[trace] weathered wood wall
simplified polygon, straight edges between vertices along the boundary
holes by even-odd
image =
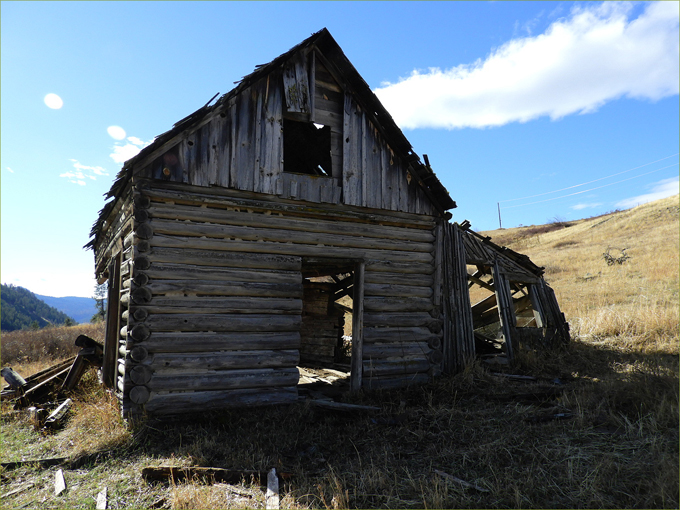
[[[435,217],[328,204],[305,204],[268,195],[150,180],[136,182],[133,230],[125,239],[123,262],[121,342],[118,387],[123,393],[124,409],[130,415],[145,412],[161,415],[238,405],[292,402],[297,398],[298,365],[300,361],[303,300],[301,257],[335,258],[339,261],[365,259],[363,354],[363,385],[369,388],[390,387],[425,381],[441,361],[441,322],[433,302]]]
[[[144,161],[140,161],[136,174],[142,177],[207,187],[214,186],[270,194],[317,203],[342,204],[428,215],[434,214],[434,208],[414,179],[407,175],[407,165],[392,151],[382,135],[353,97],[343,90],[326,66],[310,52],[305,58],[297,59],[256,82],[231,100],[225,108],[208,116],[197,125],[166,143]],[[327,177],[284,172],[283,129],[284,106],[283,79],[287,72],[314,85],[307,106],[296,105],[297,110],[311,109],[308,119],[331,127],[333,177]]]

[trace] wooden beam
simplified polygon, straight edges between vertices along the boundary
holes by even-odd
[[[363,324],[364,302],[364,286],[365,262],[361,261],[356,264],[354,271],[352,330],[351,374],[350,379],[350,387],[351,391],[358,391],[362,386],[363,360]]]

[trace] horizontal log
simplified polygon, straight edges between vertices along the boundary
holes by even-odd
[[[156,296],[146,305],[141,308],[135,305],[135,310],[145,310],[147,315],[152,314],[176,314],[180,313],[193,314],[260,314],[264,312],[271,314],[300,314],[302,310],[302,300],[298,299],[275,298],[265,297],[264,298],[243,296],[222,298],[213,296],[199,297],[169,296]]]
[[[253,227],[261,227],[309,232],[341,234],[346,235],[430,243],[434,241],[434,236],[431,230],[416,229],[357,223],[350,218],[343,221],[337,221],[321,220],[317,218],[306,218],[287,215],[252,213],[213,207],[208,208],[202,207],[157,202],[148,209],[154,221],[158,219],[178,219],[227,225]]]
[[[372,266],[366,272],[364,281],[368,284],[380,284],[408,286],[427,287],[431,288],[434,284],[434,280],[433,275],[429,274],[425,275],[414,274],[410,274],[382,272],[378,272],[374,271]]]
[[[362,380],[362,387],[369,390],[382,389],[392,389],[427,383],[430,379],[429,375],[424,373],[415,373],[397,377],[393,376],[379,377],[364,377]]]
[[[147,289],[151,292],[152,296],[172,294],[181,294],[185,295],[196,294],[206,295],[237,296],[277,297],[290,298],[302,298],[302,283],[275,283],[253,282],[230,282],[220,283],[209,280],[158,280],[142,288],[133,290],[133,299],[136,299],[136,290]]]
[[[414,355],[405,357],[365,360],[363,363],[363,377],[376,377],[388,375],[423,373],[427,373],[431,365],[426,356],[422,355]]]
[[[247,241],[203,238],[182,236],[172,236],[161,234],[154,236],[151,241],[152,251],[157,247],[168,248],[186,248],[206,250],[218,250],[234,252],[263,253],[282,255],[347,258],[351,259],[384,260],[395,262],[421,263],[432,264],[433,260],[432,254],[428,252],[391,251],[362,248],[341,247],[324,245],[296,244],[291,242]]]
[[[129,392],[129,396],[130,400],[136,404],[143,404],[149,400],[150,394],[149,387],[141,385],[137,385],[132,387]]]
[[[378,328],[372,327],[365,327],[363,331],[363,336],[365,344],[380,342],[427,342],[428,344],[437,346],[441,344],[440,338],[442,334],[433,334],[429,329],[421,327],[396,328],[392,327],[382,327]]]
[[[301,284],[302,278],[300,271],[274,271],[250,268],[244,269],[227,269],[175,263],[160,263],[152,261],[151,267],[142,274],[155,280],[173,280],[188,279],[245,282],[275,283],[286,284]],[[135,284],[137,276],[135,276]]]
[[[130,351],[130,357],[133,361],[137,362],[141,362],[145,360],[148,356],[148,351],[145,347],[140,345],[135,345]]]
[[[153,226],[154,236],[161,234],[176,236],[201,237],[220,239],[236,239],[246,241],[258,241],[282,243],[290,242],[295,244],[316,245],[361,249],[418,252],[430,253],[433,248],[433,242],[420,242],[345,235],[327,233],[287,230],[283,228],[245,227],[230,225],[222,225],[194,222],[155,219],[151,222]],[[152,237],[147,237],[151,242],[153,247],[154,242]]]
[[[294,271],[299,272],[301,268],[301,258],[297,256],[274,255],[267,253],[248,253],[210,250],[202,249],[192,249],[187,247],[175,248],[154,247],[148,254],[149,258],[155,263],[165,263],[188,264],[202,266],[259,269],[265,269],[275,271]]]
[[[403,343],[386,343],[364,344],[363,349],[363,359],[368,360],[374,358],[391,358],[418,355],[426,355],[432,350],[425,342],[407,342]]]
[[[131,367],[126,365],[126,369],[129,370],[129,375],[130,379],[134,384],[139,385],[147,385],[153,376],[153,372],[152,368],[147,365],[139,364]]]
[[[223,390],[227,389],[290,386],[296,385],[299,378],[299,372],[297,368],[271,369],[239,370],[229,370],[203,374],[179,375],[164,376],[160,375],[154,376],[147,385],[152,391],[199,390]]]
[[[434,228],[435,222],[434,217],[410,213],[345,205],[301,203],[292,199],[282,199],[276,196],[272,195],[215,187],[210,188],[187,185],[183,183],[163,182],[149,180],[145,183],[147,187],[144,192],[156,202],[163,200],[176,203],[197,204],[204,204],[237,207],[259,211],[276,211],[293,215],[323,219],[344,219],[349,218],[358,222],[382,224],[401,227],[420,228],[430,230]]]
[[[437,349],[434,349],[428,353],[427,357],[430,362],[431,363],[436,365],[441,363],[443,360],[443,355],[442,351]]]
[[[166,333],[154,332],[147,341],[136,345],[144,346],[149,352],[158,353],[178,353],[224,351],[284,349],[282,350],[299,349],[300,345],[300,332],[236,332],[214,333]]]
[[[157,374],[168,373],[200,373],[210,370],[254,368],[295,367],[299,362],[299,350],[252,350],[248,351],[204,352],[175,354],[171,353],[157,353],[150,356],[144,363],[149,365]]]
[[[149,311],[146,307],[139,307],[135,306],[129,310],[126,310],[123,314],[123,318],[126,320],[130,319],[130,315],[132,316],[132,320],[138,322],[142,322],[148,317]]]
[[[296,331],[300,329],[301,319],[300,315],[250,314],[235,314],[231,315],[223,314],[151,314],[144,323],[152,332],[169,331],[180,331],[184,332],[197,331],[237,331],[241,332],[250,331],[270,331],[275,332]]]
[[[368,296],[364,298],[364,308],[365,312],[427,312],[433,309],[434,306],[431,300],[427,298],[401,298],[379,297]]]
[[[370,260],[366,262],[367,272],[384,272],[404,274],[423,275],[432,275],[434,272],[434,266],[432,262],[395,262],[387,260]]]
[[[441,320],[432,318],[429,313],[425,312],[399,313],[364,312],[364,327],[379,327],[386,326],[399,328],[402,327],[419,327],[436,328],[441,326]]]
[[[218,410],[233,407],[239,407],[293,403],[297,402],[298,398],[297,386],[284,387],[206,391],[168,393],[152,392],[149,400],[144,407],[146,412],[153,415],[169,415],[191,413],[197,412],[202,413],[209,410]]]
[[[381,284],[372,284],[366,283],[364,287],[365,296],[376,296],[418,298],[428,298],[433,295],[433,291],[431,287],[421,287],[401,285]]]

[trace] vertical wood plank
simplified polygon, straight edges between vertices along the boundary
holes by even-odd
[[[513,333],[516,325],[516,318],[513,305],[511,292],[508,281],[501,273],[498,262],[495,261],[493,267],[493,278],[498,307],[499,315],[502,331],[505,341],[507,357],[510,362],[514,359]]]
[[[360,164],[361,172],[360,176],[361,182],[361,200],[360,204],[365,207],[367,206],[368,202],[367,191],[368,177],[368,158],[367,151],[369,146],[368,133],[368,124],[365,113],[361,109],[360,122],[360,126],[359,133],[360,131],[361,154]]]
[[[316,52],[312,50],[309,57],[309,84],[310,120],[311,122],[315,122],[315,111],[316,107],[315,105],[316,83]]]
[[[433,300],[433,304],[437,307],[441,305],[441,288],[442,274],[443,238],[443,229],[442,220],[438,220],[435,229],[435,266],[434,277]]]
[[[114,387],[117,370],[117,363],[120,327],[120,306],[121,254],[119,253],[114,259],[109,268],[108,304],[106,322],[106,332],[104,350],[104,356],[102,368],[102,376],[104,385],[108,387]]]
[[[364,285],[365,263],[362,261],[355,264],[354,272],[353,293],[352,341],[351,365],[350,388],[353,392],[361,389],[362,384],[363,366],[363,321],[364,299]]]
[[[262,192],[262,186],[261,184],[264,179],[262,162],[263,164],[263,160],[261,150],[263,143],[263,135],[264,125],[263,118],[264,114],[263,101],[263,96],[265,92],[260,85],[257,89],[257,99],[254,114],[255,119],[254,126],[254,138],[253,165],[252,169],[253,177],[252,191],[257,192]]]
[[[238,178],[237,155],[237,149],[238,131],[237,127],[239,122],[239,103],[235,101],[230,105],[229,111],[230,125],[230,134],[230,163],[229,167],[230,171],[230,176],[229,181],[232,188],[238,189]]]
[[[236,152],[237,156],[236,163],[238,176],[235,188],[243,190],[252,191],[253,187],[253,175],[254,161],[252,148],[254,140],[254,124],[252,93],[252,87],[243,92],[239,97],[239,115],[237,129],[237,143]]]
[[[360,108],[353,100],[350,94],[345,94],[345,116],[347,120],[346,125],[347,132],[344,135],[345,148],[343,162],[343,200],[346,205],[362,205],[362,190],[361,186],[362,178],[362,113]]]
[[[223,154],[223,150],[221,146],[221,136],[223,125],[222,119],[217,115],[211,120],[210,125],[209,139],[207,143],[208,157],[207,186],[218,184],[218,179],[220,160]]]

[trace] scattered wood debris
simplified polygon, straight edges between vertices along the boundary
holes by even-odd
[[[244,480],[248,481],[252,480],[256,483],[263,485],[267,484],[268,472],[249,470],[236,470],[208,467],[182,467],[162,466],[160,467],[147,467],[142,469],[142,477],[148,482],[166,482],[177,483],[189,480],[201,480],[208,483],[216,483],[216,482],[237,484]],[[280,473],[276,475],[283,479],[291,478],[293,474],[287,473]]]
[[[33,487],[36,484],[33,482],[29,482],[27,483],[22,485],[2,495],[0,495],[0,499],[2,499],[13,496]]]
[[[441,477],[447,480],[458,484],[465,488],[468,488],[476,490],[480,492],[490,492],[489,490],[481,487],[475,484],[470,483],[459,478],[439,470],[434,470],[435,473]]]
[[[75,341],[75,345],[81,348],[77,355],[30,376],[25,379],[10,367],[4,367],[0,372],[8,384],[0,393],[2,400],[14,401],[14,409],[22,409],[28,407],[29,420],[35,430],[41,429],[43,425],[47,428],[55,428],[63,421],[72,403],[71,399],[66,397],[78,384],[88,366],[101,367],[103,347],[100,343],[84,335],[79,335]],[[48,417],[49,409],[57,406]]]
[[[272,468],[267,477],[266,504],[266,510],[278,510],[280,506],[279,493],[279,481],[276,473],[276,469]]]
[[[72,405],[72,399],[68,398],[62,403],[49,415],[45,421],[44,428],[54,428],[61,424]]]
[[[63,469],[59,469],[55,474],[55,481],[54,485],[55,487],[54,491],[56,496],[60,496],[59,495],[66,490],[66,484],[63,473]]]
[[[96,510],[106,510],[107,506],[107,487],[104,487],[98,494],[96,500]]]

